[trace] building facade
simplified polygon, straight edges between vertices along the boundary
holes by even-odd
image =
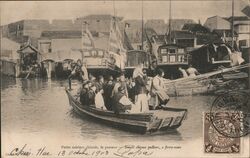
[[[205,21],[204,26],[210,30],[210,31],[217,30],[230,30],[231,28],[231,23],[227,20],[226,19],[219,16],[215,16],[207,18],[206,23]]]

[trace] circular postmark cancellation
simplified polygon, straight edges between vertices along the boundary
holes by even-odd
[[[210,113],[205,113],[204,124],[204,145],[205,153],[239,153],[240,151],[240,138],[235,138],[227,137],[221,134],[216,130],[212,124],[211,120]]]
[[[228,92],[218,96],[213,102],[210,111],[210,117],[211,123],[216,131],[225,137],[236,138],[244,136],[250,133],[250,94],[245,92],[235,91],[231,91],[229,92]]]

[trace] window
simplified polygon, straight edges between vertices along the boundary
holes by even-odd
[[[169,49],[169,53],[176,53],[176,50],[174,49]]]
[[[184,55],[179,55],[178,58],[178,62],[184,62]]]
[[[178,49],[178,53],[184,53],[184,49]]]
[[[51,42],[41,42],[40,45],[41,52],[47,53],[51,53],[52,51],[51,46]]]
[[[98,56],[104,56],[104,54],[102,50],[99,50],[98,52]]]
[[[89,51],[87,51],[82,54],[85,54],[83,55],[87,57],[91,56],[91,53]]]
[[[174,55],[170,55],[170,62],[176,62],[176,57]]]
[[[243,46],[247,46],[247,40],[240,40],[239,42],[239,46],[242,47]]]
[[[166,54],[167,53],[167,49],[161,49],[161,54]]]
[[[97,51],[96,50],[92,50],[91,54],[93,55],[91,56],[97,56]]]
[[[247,25],[240,25],[239,27],[239,31],[242,32],[249,32],[249,26]]]
[[[166,54],[165,56],[162,56],[162,62],[168,62]]]

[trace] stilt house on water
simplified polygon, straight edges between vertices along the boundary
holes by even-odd
[[[32,46],[30,42],[28,42],[22,46],[21,45],[21,49],[17,51],[19,53],[20,59],[20,65],[19,63],[20,69],[20,73],[19,77],[30,77],[28,76],[36,77],[41,76],[41,68],[39,64],[40,62],[40,54],[38,50],[34,47]]]

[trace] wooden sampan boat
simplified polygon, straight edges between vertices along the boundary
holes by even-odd
[[[112,111],[109,111],[100,109],[90,106],[82,105],[78,99],[72,94],[72,90],[66,90],[66,92],[68,96],[70,105],[73,107],[74,111],[80,115],[80,116],[85,115],[87,115],[98,120],[100,123],[100,121],[105,123],[113,127],[117,127],[117,128],[138,133],[150,133],[158,131],[170,131],[175,130],[182,125],[182,121],[183,121],[187,113],[187,109],[166,108],[159,110],[150,110],[150,112],[146,113],[128,113],[116,114]]]

